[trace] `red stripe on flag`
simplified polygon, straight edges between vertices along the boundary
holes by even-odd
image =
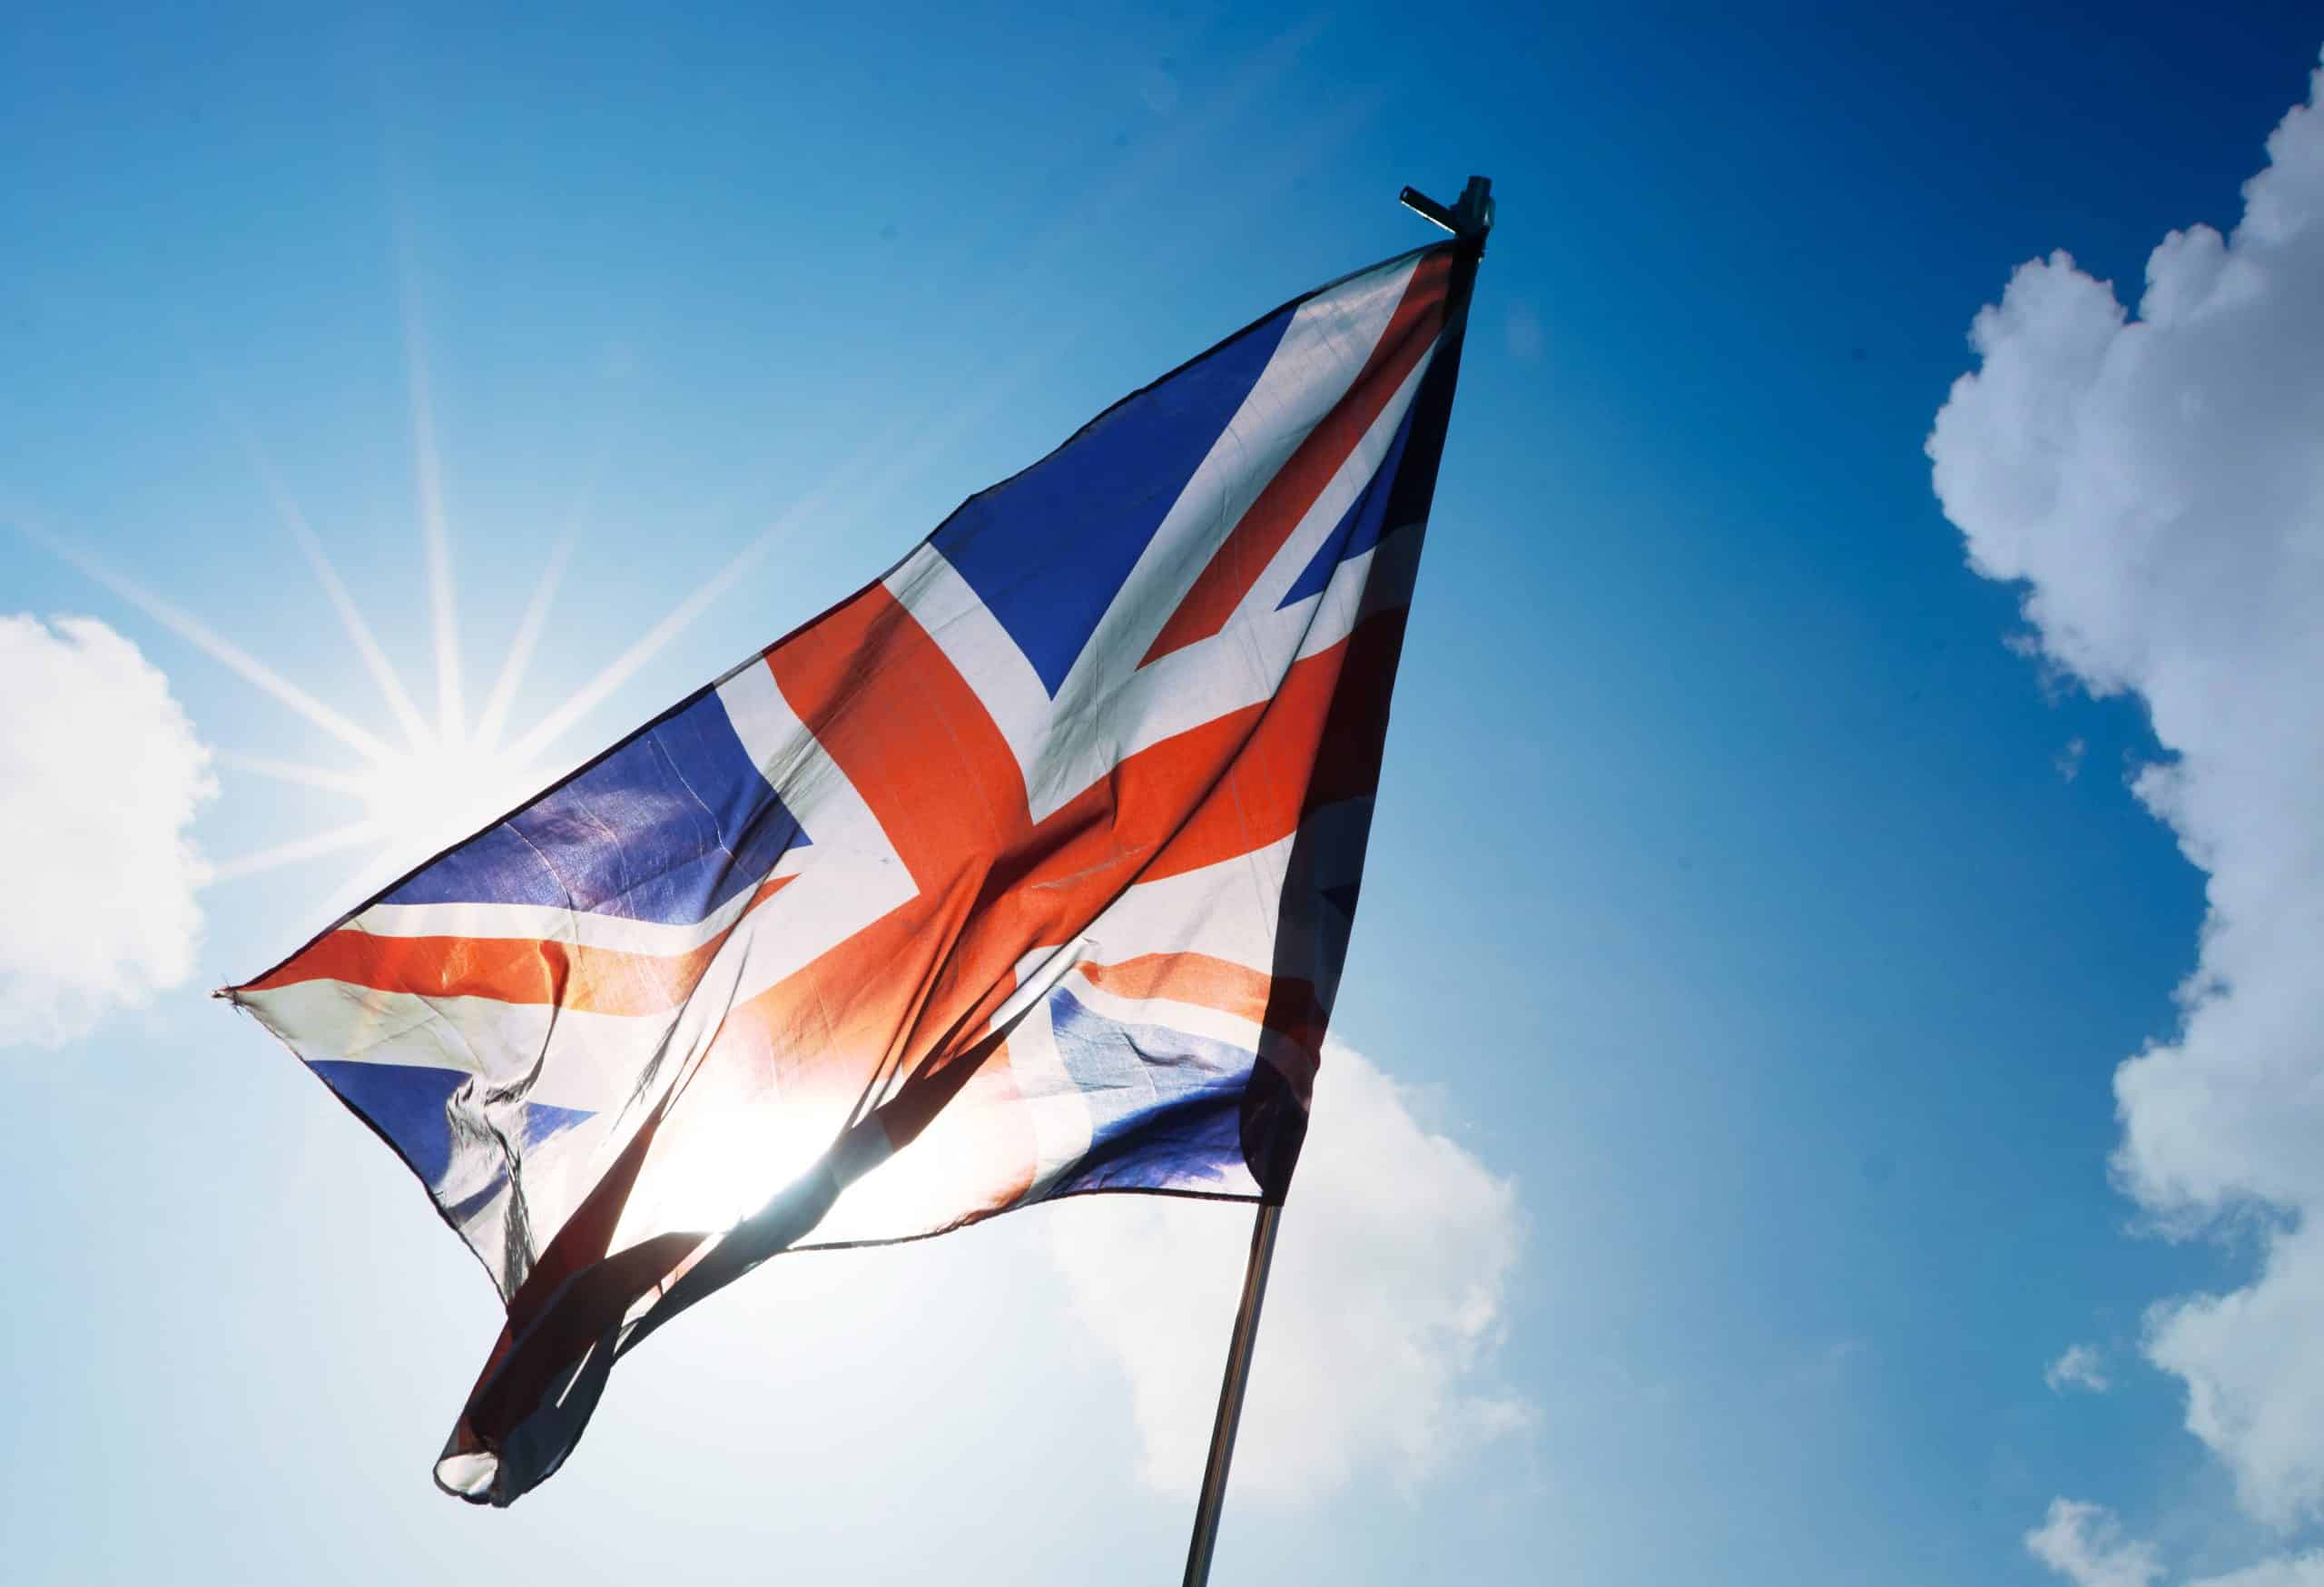
[[[1393,315],[1353,384],[1261,492],[1220,547],[1140,662],[1141,665],[1219,632],[1353,452],[1438,334],[1443,324],[1450,265],[1450,254],[1432,254],[1419,261]]]
[[[1345,640],[1293,664],[1275,698],[1139,751],[1038,826],[1025,820],[1021,774],[1001,736],[949,659],[886,591],[876,586],[768,657],[786,696],[869,804],[923,891],[795,974],[726,1013],[707,1051],[674,1088],[556,1237],[510,1304],[510,1320],[455,1433],[454,1452],[497,1451],[540,1410],[540,1396],[650,1295],[700,1257],[711,1237],[672,1232],[612,1255],[610,1241],[635,1184],[684,1150],[687,1115],[765,1086],[801,1100],[889,1098],[907,1139],[958,1084],[1005,1093],[1013,1083],[1007,1063],[977,1062],[932,1089],[923,1082],[964,1053],[983,1060],[995,1045],[979,1038],[1015,984],[1013,966],[1036,947],[1071,940],[1128,885],[1246,854],[1289,834],[1305,812],[1372,789],[1405,614],[1399,607],[1366,618]],[[1322,1038],[1322,1014],[1312,985],[1272,984],[1262,1028],[1296,1040]],[[1007,1208],[1031,1181],[1029,1127],[1018,1109],[997,1109],[1012,1134],[990,1142],[994,1161],[1022,1162],[1018,1178],[983,1207],[962,1208],[963,1224]]]
[[[1192,812],[1138,876],[1141,881],[1177,875],[1229,860],[1290,835],[1307,811],[1374,791],[1390,694],[1402,642],[1406,613],[1399,607],[1367,618],[1344,640],[1294,665],[1272,702],[1205,724],[1123,762],[1124,781],[1151,757],[1176,755],[1202,760],[1196,742],[1214,736],[1247,736],[1213,793]]]
[[[1193,951],[1141,955],[1112,964],[1082,962],[1074,971],[1098,990],[1131,1000],[1158,999],[1215,1009],[1270,1029],[1305,1048],[1312,1058],[1319,1052],[1326,1019],[1310,981],[1303,978],[1278,978],[1238,963]]]
[[[922,892],[944,886],[970,862],[1020,843],[1030,827],[1022,775],[1013,752],[981,700],[918,621],[882,586],[874,586],[769,655],[767,661],[787,702],[874,812],[888,840]]]
[[[582,1011],[629,1015],[662,1012],[682,1005],[734,928],[730,926],[684,954],[658,955],[550,940],[453,936],[388,936],[352,927],[333,932],[246,990],[257,992],[320,980],[425,998],[473,997],[521,1005],[548,1005]],[[793,878],[787,873],[762,882],[736,922],[771,898]]]

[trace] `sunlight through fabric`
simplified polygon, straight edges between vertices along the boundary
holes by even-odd
[[[363,826],[402,844],[487,823],[228,996],[276,1033],[400,1156],[502,1292],[508,1320],[440,1456],[438,1483],[463,1499],[506,1505],[554,1473],[576,1444],[615,1360],[697,1301],[783,1251],[914,1239],[1055,1198],[1119,1191],[1279,1202],[1295,1170],[1357,899],[1397,661],[1450,408],[1474,254],[1448,244],[1401,256],[1284,306],[1095,419],[1049,457],[966,502],[887,574],[497,820],[491,800],[606,683],[490,741],[466,734],[449,694],[427,749],[370,757]]]

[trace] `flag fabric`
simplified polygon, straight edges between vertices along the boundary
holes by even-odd
[[[472,1502],[507,1503],[553,1473],[576,1441],[615,1357],[689,1304],[779,1251],[920,1237],[1045,1199],[1102,1191],[1280,1200],[1294,1171],[1355,905],[1396,662],[1452,392],[1472,254],[1449,243],[1394,259],[1289,303],[1103,413],[1041,462],[970,499],[886,575],[647,724],[520,809],[422,866],[230,997],[275,1033],[402,1158],[501,1290],[508,1319],[436,1466],[440,1485]]]

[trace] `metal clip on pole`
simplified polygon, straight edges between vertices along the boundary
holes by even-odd
[[[1457,204],[1448,208],[1407,185],[1401,191],[1400,202],[1418,214],[1482,252],[1485,239],[1493,223],[1494,208],[1489,178],[1471,176]]]

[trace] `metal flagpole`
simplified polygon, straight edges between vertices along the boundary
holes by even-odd
[[[1282,1201],[1265,1201],[1250,1225],[1250,1264],[1244,1267],[1244,1302],[1234,1316],[1234,1337],[1227,1345],[1227,1378],[1217,1391],[1217,1420],[1211,1424],[1211,1457],[1202,1469],[1202,1498],[1195,1503],[1195,1538],[1186,1551],[1186,1587],[1203,1587],[1211,1578],[1211,1550],[1217,1545],[1217,1515],[1227,1502],[1227,1462],[1234,1460],[1234,1424],[1244,1420],[1244,1391],[1250,1384],[1250,1346],[1260,1338],[1260,1301],[1266,1299],[1266,1268],[1275,1258],[1275,1223],[1284,1219]]]
[[[1256,1217],[1241,1303],[1236,1319],[1184,1578],[1185,1587],[1206,1587],[1223,1506],[1224,1494],[1282,1208],[1280,1203],[1262,1203]]]
[[[1183,1580],[1184,1587],[1206,1587],[1222,1512],[1226,1483],[1283,1205],[1263,1201],[1256,1213],[1240,1304],[1235,1322]],[[1466,310],[1466,295],[1495,213],[1488,179],[1472,175],[1458,202],[1447,208],[1408,186],[1399,194],[1402,204],[1453,234],[1462,246],[1447,314],[1447,327],[1457,339]]]

